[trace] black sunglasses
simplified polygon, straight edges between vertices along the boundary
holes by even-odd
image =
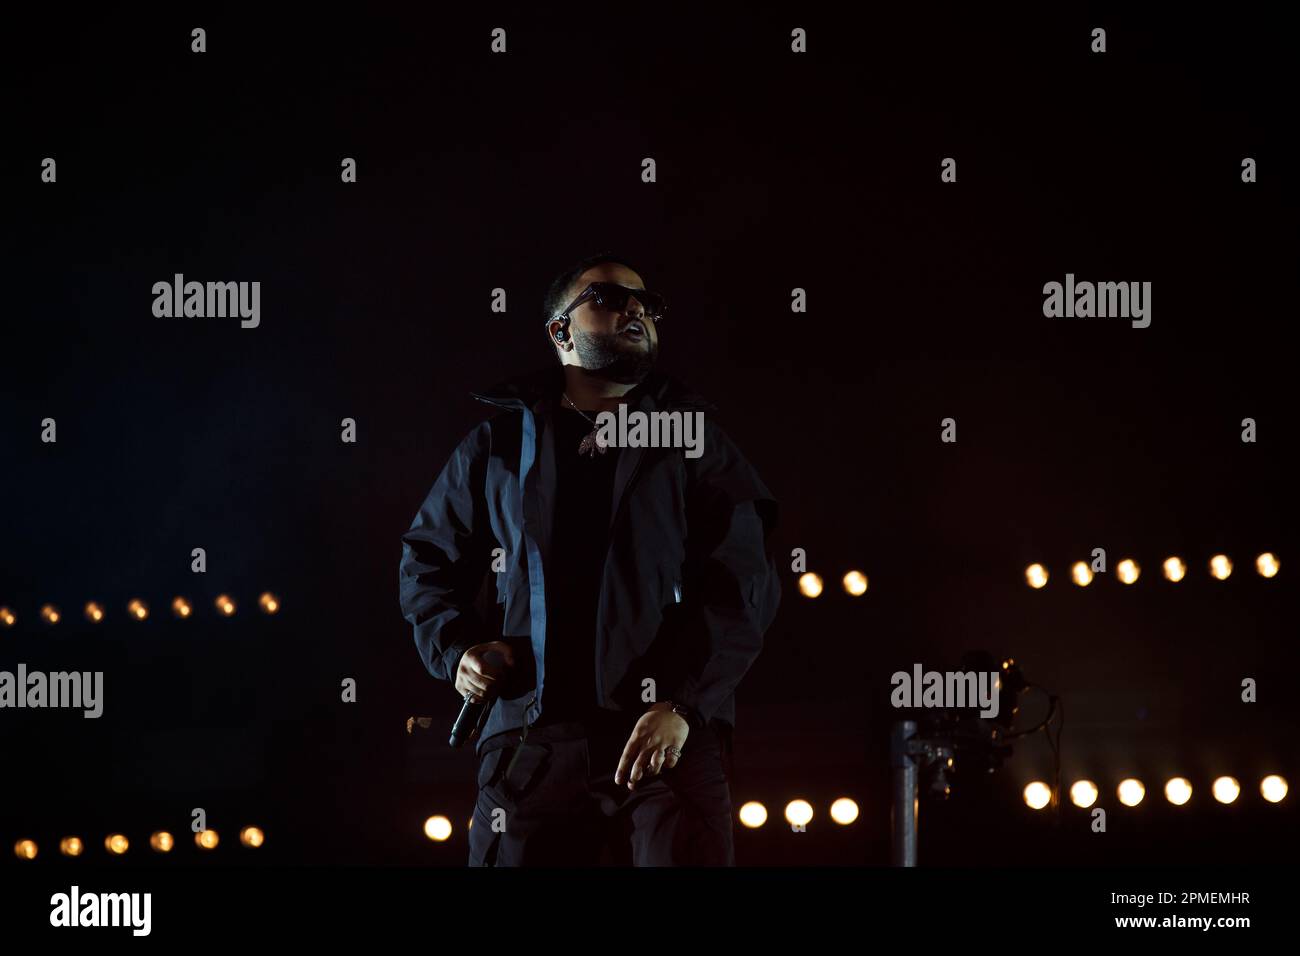
[[[612,282],[591,282],[557,317],[570,318],[570,313],[578,306],[589,299],[594,300],[598,306],[617,312],[624,312],[630,297],[636,298],[641,304],[647,317],[657,322],[662,318],[667,308],[665,299],[662,295],[643,289],[631,289]]]

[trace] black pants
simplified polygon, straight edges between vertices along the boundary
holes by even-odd
[[[483,743],[478,774],[479,793],[469,833],[470,866],[580,866],[604,864],[646,866],[734,866],[733,819],[723,742],[715,727],[691,732],[676,766],[653,777],[643,776],[633,791],[612,781],[631,728],[599,728],[577,722],[530,728],[522,746],[520,730],[496,735]]]

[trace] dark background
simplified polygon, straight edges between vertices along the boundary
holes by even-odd
[[[56,867],[58,837],[77,832],[100,857],[103,833],[126,831],[138,850],[160,826],[186,837],[193,806],[224,836],[213,861],[463,863],[473,758],[443,743],[458,701],[424,672],[396,603],[399,539],[456,442],[489,411],[467,393],[548,361],[539,308],[546,281],[577,258],[608,247],[629,257],[675,309],[661,328],[661,365],[700,389],[782,504],[777,554],[802,546],[829,587],[809,602],[787,572],[782,610],[739,694],[734,799],[762,799],[773,817],[763,831],[737,833],[740,863],[885,863],[888,854],[888,674],[900,667],[951,668],[970,647],[1016,656],[1030,678],[1066,700],[1063,777],[1098,780],[1111,831],[1091,835],[1083,812],[1030,815],[1018,793],[1052,768],[1042,735],[1022,741],[1001,774],[922,812],[922,860],[947,863],[1275,861],[1296,851],[1294,801],[1267,807],[1257,794],[1262,773],[1297,777],[1291,497],[1295,217],[1289,34],[1256,16],[1132,18],[1105,11],[858,16],[798,6],[765,12],[746,7],[517,9],[358,17],[182,15],[14,22],[5,40],[6,311],[0,348],[0,602],[19,616],[0,636],[0,668],[105,670],[105,713],[97,722],[59,711],[4,711],[0,844],[31,836]],[[262,326],[244,331],[236,319],[155,319],[151,286],[179,272],[199,281],[261,281]],[[1089,281],[1152,281],[1152,322],[1044,319],[1041,287],[1070,273]],[[1140,582],[1070,586],[1067,568],[1097,547],[1142,563]],[[819,813],[805,835],[779,824],[781,806],[800,795]],[[1133,812],[1115,804],[1114,784],[1130,773],[1147,781],[1147,803]],[[825,808],[838,795],[854,796],[864,815],[851,829],[830,825]],[[1174,772],[1193,780],[1193,804],[1175,811],[1159,792]],[[1214,805],[1208,783],[1220,772],[1243,780],[1237,806]],[[428,814],[448,813],[458,832],[443,845],[421,835]],[[270,841],[257,858],[235,845],[243,824],[263,825]],[[850,600],[837,581],[851,567],[870,575],[868,595]],[[1237,563],[1228,582],[1209,579],[1204,562],[1221,549]],[[1280,554],[1282,575],[1266,582],[1252,568],[1260,550]],[[1158,572],[1170,553],[1188,561],[1188,579],[1173,587]],[[1053,572],[1042,592],[1023,584],[1031,560]],[[128,623],[124,605],[139,596],[153,608],[148,622]],[[407,716],[434,715],[434,732],[408,737]],[[197,605],[189,622],[166,613],[176,593]],[[221,591],[241,602],[229,621],[210,608]],[[810,54],[789,53],[791,27],[808,29]],[[284,601],[275,618],[254,609],[263,589]],[[489,54],[492,27],[508,29],[508,55]],[[1091,27],[1108,28],[1108,53],[1089,53]],[[65,614],[53,630],[36,620],[45,601]],[[789,313],[791,288],[807,289],[809,312]],[[341,158],[357,158],[358,183],[339,182]],[[109,612],[97,627],[80,616],[89,599]],[[1258,160],[1259,183],[1240,182],[1242,157]],[[44,156],[58,160],[58,184],[39,182]],[[958,443],[940,443],[940,419],[957,419]],[[42,418],[58,420],[58,444],[40,443]],[[1259,703],[1238,700],[1246,676],[1259,680]],[[192,27],[207,29],[208,53],[190,53]],[[945,156],[958,159],[958,183],[939,182]],[[207,575],[189,572],[193,547],[208,552]],[[658,183],[640,182],[642,157],[657,159]],[[358,443],[339,441],[342,418],[358,421]],[[1258,421],[1258,443],[1240,442],[1244,417]],[[508,292],[508,313],[489,311],[494,287]],[[358,681],[358,703],[339,701],[346,677]]]

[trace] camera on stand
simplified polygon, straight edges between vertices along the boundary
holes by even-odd
[[[1011,739],[1045,728],[1058,711],[1059,700],[1051,695],[1051,708],[1042,723],[1026,730],[1013,731],[1021,694],[1031,687],[1014,658],[997,658],[982,650],[965,654],[957,671],[923,673],[918,665],[914,676],[901,672],[895,675],[894,706],[907,702],[891,729],[891,863],[898,866],[916,866],[920,796],[946,800],[962,782],[997,771],[1012,753]]]

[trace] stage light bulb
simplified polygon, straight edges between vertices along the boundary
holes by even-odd
[[[868,578],[860,571],[852,570],[845,574],[843,578],[843,586],[845,591],[852,596],[860,596],[866,592],[868,588]]]
[[[796,799],[788,803],[785,808],[785,819],[793,826],[804,826],[811,821],[813,814],[813,808],[808,802],[802,799]]]
[[[170,852],[174,845],[174,838],[168,831],[155,831],[150,838],[150,845],[155,852],[165,853]]]
[[[104,615],[102,607],[98,604],[94,602],[89,602],[85,607],[85,618],[93,623],[97,623],[102,620]]]
[[[1087,562],[1079,561],[1072,566],[1071,573],[1073,582],[1080,587],[1086,587],[1093,581],[1093,574]]]
[[[1051,802],[1051,789],[1042,781],[1033,781],[1024,788],[1023,797],[1027,806],[1034,810],[1041,810]]]
[[[1163,565],[1164,577],[1171,582],[1176,583],[1182,580],[1186,574],[1186,566],[1182,559],[1176,556],[1173,556],[1166,559]]]
[[[441,842],[449,838],[452,832],[452,824],[446,816],[436,815],[428,818],[425,823],[424,828],[425,835],[432,841]]]
[[[46,623],[52,625],[57,624],[60,619],[60,614],[57,608],[49,604],[45,604],[40,610],[40,616]]]
[[[0,625],[8,627],[12,626],[15,622],[16,618],[12,611],[7,607],[0,607]]]
[[[187,618],[192,614],[192,606],[185,598],[177,596],[172,602],[171,608],[175,616],[182,619]]]
[[[1240,786],[1238,781],[1230,776],[1220,776],[1213,781],[1212,789],[1213,795],[1217,801],[1223,804],[1231,804],[1237,799],[1240,793]]]
[[[214,602],[219,613],[228,617],[235,614],[236,606],[233,600],[223,593]]]
[[[1260,790],[1264,799],[1271,803],[1279,803],[1286,797],[1289,788],[1286,780],[1278,775],[1269,775],[1262,780]]]
[[[1230,559],[1226,555],[1218,554],[1211,558],[1209,565],[1212,576],[1219,580],[1224,580],[1228,578],[1232,572],[1233,565]]]
[[[219,843],[219,835],[215,830],[209,829],[205,829],[195,833],[195,843],[200,849],[211,850],[215,848]]]
[[[76,857],[81,855],[84,849],[84,845],[79,838],[74,836],[61,839],[59,846],[61,854],[68,857]]]
[[[259,599],[259,605],[265,614],[274,614],[279,610],[280,604],[278,598],[269,592],[264,592]]]
[[[1118,563],[1116,567],[1116,572],[1117,576],[1122,583],[1128,585],[1135,583],[1140,574],[1140,567],[1133,559],[1125,558]]]
[[[142,600],[134,599],[128,605],[128,613],[137,620],[145,620],[148,616],[148,607]]]
[[[265,837],[263,831],[259,828],[251,826],[243,829],[240,833],[240,841],[242,845],[251,848],[257,848],[262,846],[265,841]]]
[[[767,809],[761,802],[753,801],[748,801],[739,809],[739,817],[741,824],[750,829],[755,829],[764,825],[768,817]]]
[[[15,854],[19,859],[26,860],[30,860],[35,859],[38,853],[38,847],[36,843],[29,839],[24,839],[16,842],[14,849]]]
[[[801,593],[808,598],[816,598],[822,593],[823,587],[823,582],[820,576],[811,572],[806,572],[799,577],[799,588]]]
[[[1275,556],[1271,553],[1264,553],[1259,555],[1256,561],[1256,567],[1257,571],[1262,577],[1269,578],[1276,576],[1280,568],[1280,564]]]
[[[1174,777],[1167,781],[1164,791],[1167,800],[1177,806],[1185,805],[1190,799],[1192,795],[1192,788],[1190,782],[1184,777]]]
[[[857,803],[849,797],[836,799],[832,804],[830,810],[831,817],[834,822],[841,825],[847,825],[852,823],[859,817],[859,808]]]
[[[1049,575],[1045,567],[1040,564],[1036,563],[1030,565],[1026,568],[1025,575],[1027,583],[1035,589],[1039,589],[1045,586],[1048,581]]]
[[[105,838],[105,848],[111,854],[120,856],[126,853],[129,848],[129,841],[123,834],[111,834]]]
[[[1070,787],[1070,797],[1073,804],[1080,808],[1089,808],[1095,803],[1099,795],[1098,788],[1092,780],[1078,780]]]
[[[1138,779],[1129,778],[1122,781],[1117,788],[1117,797],[1124,806],[1135,807],[1141,803],[1145,794],[1145,787]]]

